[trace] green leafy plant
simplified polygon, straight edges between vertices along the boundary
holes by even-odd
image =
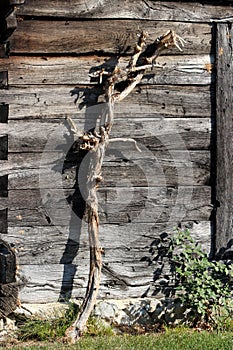
[[[87,336],[111,336],[115,335],[114,329],[113,329],[111,325],[106,322],[95,316],[91,316],[88,321],[84,335]]]
[[[230,281],[233,276],[233,271],[231,266],[219,261],[211,261],[208,257],[207,253],[202,250],[201,246],[197,244],[191,236],[188,229],[183,230],[177,229],[172,238],[169,251],[171,260],[175,265],[177,288],[177,295],[180,301],[187,307],[189,319],[193,325],[212,328],[216,328],[221,327],[230,320],[233,313],[232,304],[232,298],[233,294],[230,287]]]

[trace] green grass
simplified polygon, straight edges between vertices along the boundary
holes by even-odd
[[[46,319],[36,318],[38,317],[27,318],[18,316],[17,326],[18,326],[17,336],[20,341],[28,341],[32,340],[41,341],[55,341],[64,338],[66,329],[72,324],[76,317],[78,310],[78,306],[71,303],[66,311],[64,315],[58,317],[50,320]],[[86,333],[90,336],[110,336],[115,334],[111,326],[104,322],[100,319],[96,317],[90,317],[87,324],[87,328]]]
[[[75,345],[69,345],[61,342],[47,343],[35,343],[26,345],[7,347],[16,350],[20,350],[24,349],[31,350],[46,350],[44,349],[59,350],[67,349],[74,350],[107,350],[111,349],[118,350],[233,350],[233,332],[223,332],[221,333],[204,331],[200,332],[182,329],[169,329],[163,334],[130,335],[100,336],[92,337],[88,335],[83,338]]]
[[[18,329],[18,339],[22,341],[34,340],[41,341],[47,341],[45,340],[51,341],[63,337],[67,328],[72,324],[78,311],[78,307],[75,303],[70,303],[68,308],[63,315],[54,318],[49,320],[47,319],[42,319],[37,317],[25,318],[25,316],[18,316],[17,323]]]
[[[55,350],[76,350],[107,350],[111,349],[118,350],[197,350],[233,350],[233,321],[229,319],[222,328],[218,328],[218,332],[216,331],[211,332],[205,331],[198,332],[192,329],[181,326],[173,328],[159,327],[156,326],[149,331],[145,328],[141,327],[123,327],[121,335],[115,335],[113,328],[96,317],[92,317],[88,320],[87,329],[85,334],[76,345],[70,345],[63,342],[65,331],[73,322],[78,312],[78,306],[71,303],[63,315],[61,315],[56,318],[48,320],[44,319],[19,317],[17,324],[18,328],[18,336],[19,342],[15,345],[5,344],[0,344],[0,349],[27,350],[44,350],[48,349]]]

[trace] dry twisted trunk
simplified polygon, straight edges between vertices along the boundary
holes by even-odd
[[[98,206],[97,191],[98,185],[101,180],[102,165],[106,149],[109,143],[110,132],[114,121],[114,104],[124,99],[135,87],[141,80],[146,71],[153,68],[154,61],[164,49],[174,46],[181,50],[180,45],[184,46],[184,40],[177,35],[172,31],[170,31],[157,39],[152,46],[153,50],[150,49],[150,54],[143,57],[143,49],[145,46],[145,42],[148,35],[146,32],[142,32],[135,47],[134,53],[127,67],[123,70],[117,67],[111,73],[101,70],[99,73],[100,83],[104,88],[106,103],[106,108],[101,117],[100,125],[96,124],[96,127],[93,133],[86,133],[78,134],[81,144],[80,148],[88,150],[90,154],[90,159],[87,186],[87,204],[88,226],[90,253],[90,265],[88,285],[86,290],[86,294],[79,314],[76,320],[66,331],[66,336],[71,343],[75,343],[83,333],[89,317],[94,307],[96,300],[100,283],[102,263],[102,250],[99,243],[99,225]],[[121,91],[117,91],[117,85],[122,81],[126,83],[125,88]],[[72,120],[69,121],[74,132],[76,132],[76,128]],[[105,80],[102,84],[102,81],[105,76]]]

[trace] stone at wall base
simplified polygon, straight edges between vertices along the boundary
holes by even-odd
[[[184,308],[173,300],[169,299],[160,300],[153,298],[137,298],[133,299],[129,299],[117,300],[113,299],[103,300],[98,300],[93,312],[93,316],[96,316],[112,324],[118,325],[131,326],[136,324],[145,325],[149,325],[157,323],[178,324],[184,320],[186,313]],[[16,309],[15,314],[23,314],[26,316],[37,316],[41,318],[53,318],[61,316],[68,307],[68,303],[59,303],[38,304],[22,304],[20,308]],[[75,303],[81,304],[81,301],[74,300]]]

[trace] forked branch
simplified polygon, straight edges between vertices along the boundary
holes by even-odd
[[[102,264],[102,251],[99,241],[99,220],[98,209],[97,188],[102,179],[102,166],[106,148],[108,147],[110,134],[114,120],[114,104],[121,101],[129,95],[132,91],[141,81],[145,73],[149,69],[153,69],[156,58],[166,49],[173,47],[177,47],[180,51],[184,45],[185,41],[173,31],[170,31],[156,39],[154,43],[150,46],[150,54],[146,56],[146,40],[148,36],[147,32],[142,31],[135,46],[134,52],[127,66],[123,69],[116,66],[112,72],[108,72],[103,69],[97,73],[99,78],[99,84],[102,85],[106,103],[106,107],[101,116],[97,121],[96,126],[93,132],[79,132],[72,119],[68,119],[71,129],[77,136],[80,142],[80,148],[89,151],[90,157],[87,185],[87,197],[86,201],[88,218],[88,228],[90,251],[90,265],[89,278],[85,297],[79,314],[76,320],[66,331],[66,335],[71,343],[75,343],[83,333],[88,319],[94,307],[99,289],[100,283]],[[124,89],[120,88],[122,82],[124,82]],[[126,141],[123,139],[117,139],[117,141]],[[139,150],[136,144],[135,142],[135,147]],[[127,140],[132,142],[132,139]]]

